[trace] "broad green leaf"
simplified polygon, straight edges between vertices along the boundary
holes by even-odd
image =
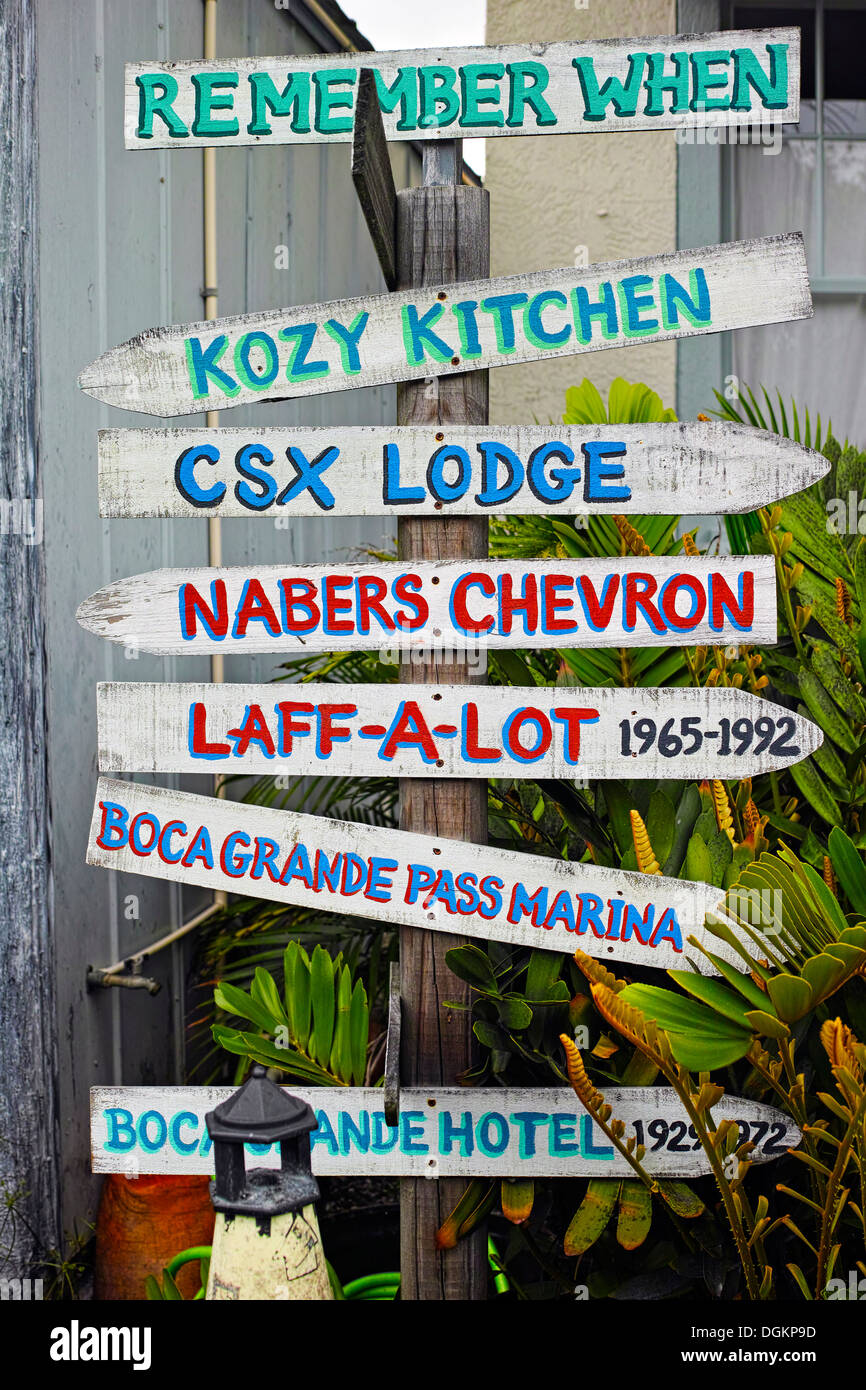
[[[746,1007],[741,996],[717,980],[694,973],[677,970],[668,970],[668,975],[682,988],[710,1007],[715,1012],[741,1026],[748,1026],[746,1020]]]
[[[659,1191],[662,1198],[678,1216],[684,1219],[694,1219],[701,1215],[705,1209],[705,1203],[686,1182],[679,1180],[664,1179],[659,1181]]]
[[[726,981],[741,993],[744,998],[756,1008],[766,1008],[769,998],[747,974],[738,970],[727,961],[705,949],[704,954],[713,964]]]
[[[745,1055],[752,1040],[752,1033],[738,1032],[736,1038],[731,1034],[713,1033],[707,1030],[699,1036],[673,1032],[668,1035],[673,1056],[683,1066],[693,1072],[698,1073],[730,1065]]]
[[[623,1249],[632,1250],[641,1246],[650,1232],[652,1220],[652,1195],[639,1179],[624,1179],[620,1190],[617,1226],[617,1242]]]
[[[311,959],[311,978],[312,1032],[309,1045],[313,1057],[322,1067],[327,1067],[333,1039],[335,1017],[335,996],[334,963],[325,948],[320,944],[315,947]]]
[[[686,851],[684,871],[682,877],[692,882],[703,882],[711,884],[713,880],[713,867],[708,848],[705,841],[699,833],[695,832],[690,837]]]
[[[813,993],[808,981],[800,977],[787,974],[781,974],[771,977],[767,984],[768,992],[778,1016],[783,1022],[792,1023],[805,1015],[812,1005]]]
[[[350,1014],[351,1064],[352,1080],[357,1087],[363,1085],[366,1073],[369,1026],[369,1012],[366,991],[360,978],[355,983],[352,995]]]
[[[823,953],[809,958],[804,964],[801,973],[812,989],[816,1004],[832,993],[846,973],[845,965],[835,957]]]
[[[828,844],[832,864],[839,881],[855,912],[866,915],[866,870],[861,853],[856,849],[848,835],[840,827],[834,827],[830,833]]]
[[[676,814],[674,806],[665,792],[658,790],[652,793],[646,824],[647,830],[656,858],[661,866],[665,864],[673,848],[676,824]]]
[[[822,819],[832,826],[841,826],[842,820],[838,804],[821,777],[812,759],[808,758],[791,766],[788,770],[796,785],[807,801]]]
[[[489,959],[486,953],[475,945],[465,945],[449,949],[446,953],[446,962],[450,970],[460,979],[478,989],[498,993],[498,984]]]
[[[812,866],[806,863],[801,863],[801,869],[807,880],[816,904],[816,911],[824,916],[830,925],[834,935],[841,935],[848,925],[847,920],[839,904],[838,900],[821,877]]]
[[[617,995],[618,999],[637,1008],[667,1032],[678,1033],[708,1030],[719,1036],[738,1041],[744,1038],[748,1044],[748,1033],[734,1022],[720,1016],[704,1004],[652,985],[629,984]]]
[[[525,992],[527,999],[534,1001],[550,998],[553,987],[559,979],[562,966],[562,957],[555,952],[534,950],[530,954],[525,983]]]
[[[496,1002],[500,1020],[503,1026],[510,1031],[520,1031],[529,1027],[533,1019],[533,1011],[523,999],[513,995],[507,995]]]
[[[273,1031],[274,1021],[269,1011],[244,991],[224,981],[214,990],[214,999],[217,1006],[229,1013],[248,1020],[264,1030]]]
[[[755,1009],[747,1012],[747,1019],[750,1025],[759,1035],[780,1038],[788,1037],[790,1031],[786,1025],[773,1015],[765,1010]]]
[[[533,1179],[503,1179],[501,1186],[501,1206],[503,1215],[510,1223],[518,1225],[524,1223],[530,1216],[534,1202],[535,1184]]]
[[[272,1017],[272,1028],[280,1024],[288,1025],[289,1021],[276,985],[270,973],[262,967],[256,967],[250,991],[252,998],[266,1008]]]
[[[468,1184],[454,1208],[435,1234],[436,1249],[448,1249],[456,1247],[461,1236],[467,1234],[481,1221],[491,1208],[495,1199],[496,1184],[484,1179],[474,1179]]]
[[[707,848],[712,868],[712,877],[711,882],[718,887],[722,887],[726,871],[732,860],[733,848],[731,841],[727,834],[722,831],[717,831],[707,842]]]
[[[614,1209],[621,1185],[619,1179],[590,1179],[585,1194],[566,1232],[564,1240],[564,1253],[568,1256],[581,1255],[597,1241],[607,1226]]]
[[[683,793],[676,811],[674,839],[668,859],[661,865],[666,876],[675,876],[679,874],[683,865],[689,840],[691,836],[694,823],[701,810],[700,796],[694,784],[688,784]]]
[[[284,960],[287,967],[284,980],[287,1009],[291,1021],[290,1030],[295,1041],[304,1052],[308,1047],[311,1023],[311,985],[309,957],[304,949],[292,941],[286,951]]]
[[[806,666],[799,670],[798,678],[801,694],[806,704],[819,726],[840,748],[849,753],[853,752],[856,744],[851,728],[851,722],[840,710],[815,673]]]

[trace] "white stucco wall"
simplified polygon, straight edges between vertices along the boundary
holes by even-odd
[[[491,194],[492,274],[510,274],[575,263],[575,246],[587,245],[591,262],[622,259],[676,249],[676,144],[673,131],[493,139],[488,140],[485,183]],[[675,344],[637,344],[624,348],[498,369],[491,373],[491,421],[501,423],[560,420],[566,388],[588,376],[604,394],[614,377],[645,381],[660,393],[666,405],[675,405]],[[557,41],[676,32],[676,0],[589,0],[589,9],[576,10],[574,0],[487,0],[487,43]]]

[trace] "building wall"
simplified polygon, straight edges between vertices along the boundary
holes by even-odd
[[[676,248],[676,142],[672,131],[488,139],[485,183],[491,194],[491,249],[493,274],[510,274],[575,263],[575,247],[586,244],[591,263],[669,251]],[[605,393],[614,377],[645,381],[660,393],[666,404],[674,405],[676,350],[674,343],[638,344],[620,349],[501,368],[491,373],[491,420],[498,423],[558,420],[563,412],[565,389],[588,376]],[[589,9],[577,10],[571,0],[487,0],[487,43],[562,41],[676,32],[675,0],[589,0]]]
[[[37,6],[39,78],[41,380],[47,623],[49,769],[52,804],[60,1064],[58,1078],[65,1227],[91,1214],[97,1185],[90,1175],[88,1089],[92,1084],[166,1084],[183,1080],[185,987],[190,941],[156,955],[144,970],[162,983],[160,995],[116,989],[87,992],[86,969],[124,959],[188,919],[208,895],[85,866],[86,842],[96,780],[96,681],[209,679],[207,659],[138,657],[82,631],[74,619],[78,602],[113,579],[168,566],[208,564],[207,522],[192,520],[102,522],[98,516],[96,450],[98,428],[172,423],[105,407],[77,390],[77,373],[102,352],[151,326],[201,319],[203,311],[202,151],[130,152],[123,149],[123,64],[128,60],[202,57],[202,0],[47,0]],[[228,315],[385,289],[351,184],[347,146],[283,147],[217,152],[219,312]],[[223,521],[224,564],[337,561],[364,543],[382,544],[387,525],[374,519],[301,520],[280,531],[270,519]],[[316,51],[315,37],[270,0],[232,0],[218,6],[218,56]],[[224,424],[370,424],[394,421],[395,389],[379,387],[224,413]],[[271,679],[275,657],[227,660],[228,680]],[[399,184],[417,181],[418,154],[404,144],[393,157]],[[289,269],[275,268],[275,247],[289,247]],[[194,777],[183,784],[192,790],[210,791],[210,779]]]

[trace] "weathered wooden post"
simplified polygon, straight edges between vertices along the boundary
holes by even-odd
[[[486,190],[462,184],[462,141],[425,143],[423,153],[423,187],[399,192],[397,204],[397,275],[400,289],[484,278],[489,274],[489,196]],[[444,956],[461,938],[404,927],[400,931],[401,990],[403,1002],[402,1085],[452,1085],[471,1064],[473,1038],[471,1013],[443,1009],[443,999],[469,1000],[469,988],[448,970]],[[466,1185],[458,1179],[429,1180],[409,1179],[401,1183],[401,1296],[405,1299],[484,1299],[487,1287],[486,1236],[481,1228],[450,1251],[436,1250],[433,1236]],[[487,834],[486,781],[459,779],[444,781],[400,779],[400,826],[406,830],[483,843]],[[398,424],[430,427],[432,449],[443,425],[488,422],[488,374],[487,370],[398,385]],[[401,560],[471,560],[488,556],[488,520],[483,517],[402,518],[397,528]],[[404,664],[400,672],[405,682],[484,683],[487,675],[480,660],[470,664],[470,653],[436,653],[435,646],[423,657]]]
[[[36,40],[34,6],[0,0],[0,128],[5,138],[0,174],[0,412],[0,601],[4,617],[0,661],[0,981],[0,1178],[10,1192],[19,1189],[18,1218],[7,1224],[15,1233],[12,1249],[4,1255],[3,1276],[9,1280],[29,1275],[34,1256],[59,1241],[59,1160],[55,1092],[57,1061],[52,939],[44,633],[45,576],[41,529],[39,444],[37,184]]]

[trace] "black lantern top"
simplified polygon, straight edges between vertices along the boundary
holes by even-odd
[[[318,1199],[320,1189],[311,1173],[308,1134],[318,1126],[312,1107],[298,1097],[288,1094],[267,1076],[265,1067],[256,1064],[244,1084],[224,1102],[205,1116],[207,1128],[214,1145],[215,1181],[211,1183],[211,1196],[215,1208],[229,1215],[252,1215],[267,1222],[271,1216],[288,1211],[296,1211]],[[248,1143],[265,1145],[280,1143],[281,1170],[259,1169],[246,1171],[243,1145]]]
[[[256,1063],[241,1087],[205,1117],[212,1141],[239,1143],[269,1143],[296,1138],[318,1127],[313,1109],[298,1097],[287,1093],[268,1077],[264,1067]]]

